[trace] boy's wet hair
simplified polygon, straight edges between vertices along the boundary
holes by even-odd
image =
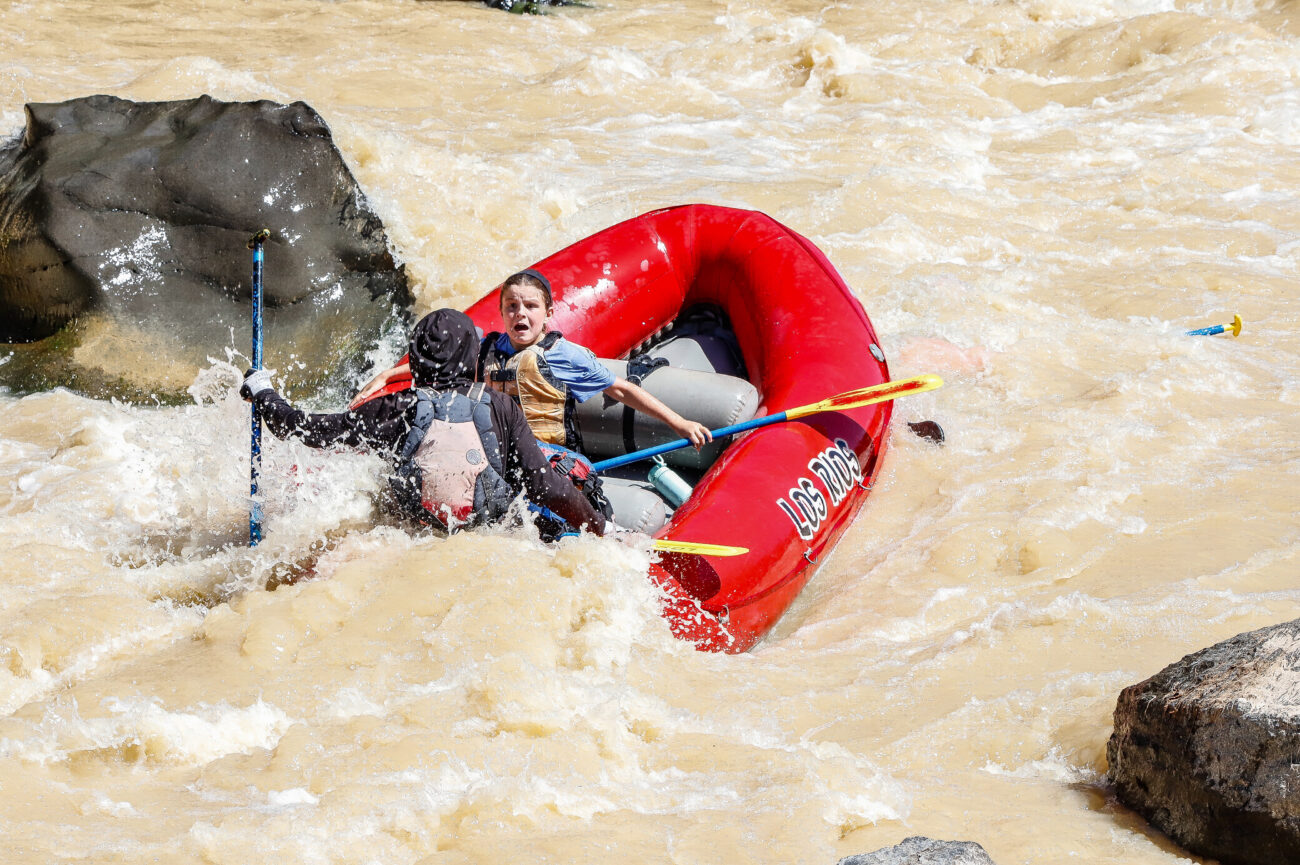
[[[551,284],[547,278],[540,272],[532,268],[528,268],[512,275],[505,280],[502,291],[508,288],[517,286],[524,287],[533,287],[538,289],[543,293],[546,309],[551,309],[553,304]]]

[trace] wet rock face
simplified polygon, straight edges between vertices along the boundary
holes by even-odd
[[[1107,747],[1110,771],[1119,799],[1190,851],[1232,865],[1257,865],[1300,862],[1300,619],[1236,637],[1186,657],[1147,680],[1123,690],[1114,713],[1114,731]]]
[[[312,375],[331,375],[373,345],[379,333],[410,300],[404,271],[393,261],[381,221],[369,208],[320,116],[305,103],[225,103],[206,97],[177,102],[135,103],[106,95],[53,104],[28,104],[25,134],[0,150],[0,343],[0,383],[24,391],[64,385],[102,396],[183,389],[207,360],[232,345],[247,353],[251,339],[251,254],[245,246],[252,233],[266,227],[273,233],[265,248],[264,291],[267,366],[287,368],[292,350],[301,385]]]
[[[906,839],[897,845],[870,853],[851,856],[840,860],[839,865],[996,865],[979,844],[972,842],[942,841],[917,836]]]

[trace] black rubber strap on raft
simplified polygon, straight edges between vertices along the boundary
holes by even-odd
[[[629,358],[627,365],[627,381],[639,387],[644,379],[654,371],[669,364],[667,359],[660,357],[652,357],[645,353]],[[625,453],[632,453],[639,449],[635,440],[635,410],[630,406],[625,405],[623,411],[622,428]]]

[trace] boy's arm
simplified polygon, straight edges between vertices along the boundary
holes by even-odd
[[[663,421],[680,436],[690,441],[697,450],[712,439],[712,433],[702,424],[684,418],[641,387],[622,378],[616,378],[613,384],[604,390],[604,394],[629,406],[637,411]]]

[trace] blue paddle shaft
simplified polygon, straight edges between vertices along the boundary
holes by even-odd
[[[1217,325],[1204,328],[1186,331],[1186,335],[1216,335],[1224,332],[1232,325]]]
[[[253,402],[251,412],[251,444],[249,545],[254,547],[262,538],[262,508],[259,496],[259,480],[261,465],[261,420],[257,405]],[[260,233],[253,241],[252,324],[252,369],[261,369],[263,363],[262,310],[263,240]]]
[[[593,469],[597,473],[687,447],[693,446],[688,439],[682,438],[659,445],[620,456],[593,463]],[[777,414],[754,419],[714,430],[710,432],[715,439],[785,421],[787,413],[782,412]]]

